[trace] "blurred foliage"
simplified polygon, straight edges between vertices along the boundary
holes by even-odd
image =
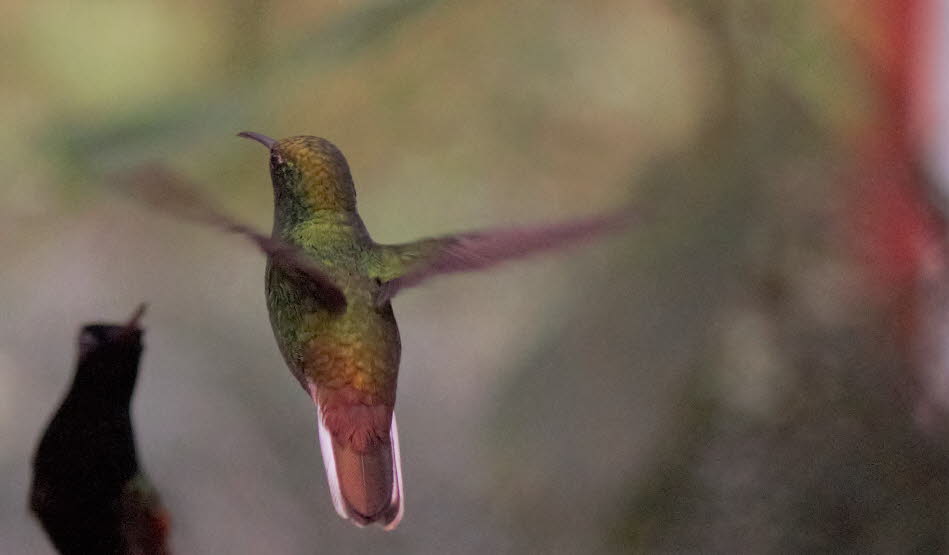
[[[866,8],[857,2],[611,0],[589,4],[369,0],[332,5],[244,0],[240,2],[9,2],[3,7],[0,162],[7,183],[0,191],[0,301],[0,466],[11,479],[0,494],[0,553],[42,552],[46,541],[24,510],[30,452],[71,371],[73,333],[83,321],[120,318],[141,300],[149,300],[144,368],[135,407],[142,461],[174,514],[173,545],[181,553],[444,552],[931,552],[944,550],[947,479],[945,456],[922,438],[899,398],[906,361],[885,326],[885,314],[866,302],[855,264],[839,241],[835,222],[845,207],[841,171],[855,164],[854,137],[872,120],[877,100],[861,56],[840,23],[857,27]],[[244,128],[278,136],[317,134],[333,140],[350,158],[366,223],[379,241],[594,212],[635,198],[644,216],[636,231],[596,246],[472,276],[445,279],[396,299],[404,346],[398,409],[406,477],[407,517],[392,535],[354,529],[334,516],[323,478],[310,405],[278,358],[263,305],[262,261],[240,242],[157,216],[107,191],[103,172],[150,158],[164,159],[201,181],[226,208],[266,229],[271,209],[265,158],[258,147],[232,138]]]

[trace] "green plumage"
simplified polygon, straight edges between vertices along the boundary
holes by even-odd
[[[247,235],[268,253],[266,284],[267,304],[275,337],[290,370],[318,406],[320,442],[336,512],[358,524],[379,523],[389,530],[398,525],[404,509],[397,429],[393,415],[401,345],[399,334],[389,299],[403,288],[414,286],[432,275],[485,268],[499,262],[571,243],[620,227],[631,213],[625,208],[612,214],[548,226],[489,231],[425,239],[401,245],[380,245],[373,242],[356,210],[356,195],[349,167],[340,150],[323,138],[300,136],[277,141],[255,133],[241,133],[269,147],[275,211],[272,237],[266,238],[208,209],[206,219],[229,230]]]
[[[396,527],[402,515],[402,490],[397,438],[393,415],[401,344],[390,302],[380,302],[379,254],[356,211],[355,193],[349,168],[342,154],[330,142],[314,137],[293,137],[279,142],[264,138],[271,150],[271,173],[274,187],[275,209],[272,245],[285,245],[297,254],[292,260],[281,256],[287,248],[279,247],[269,255],[266,277],[267,304],[276,341],[291,371],[318,406],[321,447],[335,507],[340,515],[362,525],[377,522],[389,529]],[[309,273],[300,270],[300,261],[312,266]]]
[[[267,303],[272,325],[278,345],[288,365],[305,388],[308,381],[340,387],[350,384],[370,395],[377,395],[394,404],[400,347],[400,340],[391,305],[387,302],[379,306],[375,303],[380,287],[378,276],[387,274],[380,267],[381,258],[357,214],[331,211],[316,211],[309,220],[275,226],[275,237],[299,248],[320,264],[329,278],[342,290],[347,302],[346,310],[335,312],[321,305],[311,292],[308,280],[293,269],[270,261],[267,266],[266,281]],[[313,364],[320,356],[331,357],[333,364]],[[348,356],[350,360],[336,360]]]
[[[238,134],[268,147],[274,198],[274,228],[269,238],[214,208],[181,176],[160,165],[147,165],[123,176],[121,180],[138,186],[148,203],[174,214],[247,237],[267,254],[266,297],[275,338],[288,367],[317,406],[320,445],[334,506],[339,515],[361,525],[377,522],[389,531],[399,524],[404,508],[397,427],[393,413],[401,345],[390,301],[400,290],[420,284],[435,275],[488,268],[501,262],[574,244],[624,227],[634,213],[629,205],[610,213],[548,225],[491,230],[423,239],[399,245],[381,245],[373,242],[356,210],[356,195],[349,167],[341,152],[327,140],[309,136],[292,137],[278,141],[252,131]]]

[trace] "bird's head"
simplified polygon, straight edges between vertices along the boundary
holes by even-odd
[[[242,132],[239,136],[254,140],[266,146],[270,152],[270,170],[273,183],[277,218],[287,221],[294,221],[310,218],[317,211],[352,212],[356,210],[355,190],[348,163],[340,150],[328,140],[312,136],[296,136],[283,139],[278,141],[258,133]]]
[[[129,320],[123,324],[108,324],[102,323],[88,324],[82,327],[78,341],[79,353],[76,377],[77,382],[119,389],[133,389],[137,376],[139,359],[143,350],[142,333],[139,322],[145,310],[145,304],[138,307]]]

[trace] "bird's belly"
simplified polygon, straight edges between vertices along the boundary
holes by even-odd
[[[348,302],[343,312],[334,313],[324,309],[292,281],[288,279],[278,267],[269,266],[267,280],[267,303],[273,329],[279,348],[292,372],[306,390],[310,382],[321,388],[340,389],[349,387],[357,391],[367,403],[394,403],[396,382],[401,348],[397,326],[390,304],[380,307],[375,306],[371,279],[360,280],[356,272],[340,272],[332,277],[342,286]]]
[[[304,344],[302,362],[304,375],[320,388],[341,389],[349,387],[363,394],[362,402],[368,404],[393,404],[398,369],[400,350],[397,332],[392,324],[392,329],[377,325],[363,326],[358,332],[350,330],[344,325],[336,326],[322,334],[316,334]]]

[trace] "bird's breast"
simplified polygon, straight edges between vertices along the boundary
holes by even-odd
[[[352,387],[365,395],[364,403],[393,402],[400,355],[400,341],[394,320],[381,319],[375,314],[359,314],[359,305],[348,308],[358,314],[347,314],[328,324],[321,322],[321,332],[313,333],[303,345],[302,365],[305,375],[320,387],[338,389],[345,387]]]

